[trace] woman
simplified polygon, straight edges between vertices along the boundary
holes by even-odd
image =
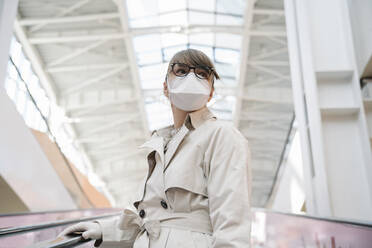
[[[132,205],[126,208],[122,213],[120,219],[102,220],[74,225],[64,230],[60,235],[81,231],[84,238],[96,239],[95,247],[174,248],[212,248],[236,248],[249,247],[251,218],[250,205],[251,188],[250,153],[247,140],[233,125],[218,120],[205,105],[212,98],[214,90],[214,79],[220,79],[211,61],[203,52],[189,48],[179,52],[171,59],[163,86],[164,94],[171,102],[174,124],[154,131],[150,140],[144,143],[140,148],[150,148],[147,158],[149,167],[148,173],[143,182]]]

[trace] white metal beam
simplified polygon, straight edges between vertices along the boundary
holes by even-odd
[[[271,75],[275,77],[281,78],[283,80],[290,80],[290,76],[288,75],[286,75],[278,71],[274,70],[273,69],[262,66],[255,64],[248,64],[252,67],[253,67],[258,70],[266,73]]]
[[[70,118],[72,122],[82,122],[91,120],[90,118],[94,119],[95,118],[99,118],[95,115],[88,115],[95,112],[99,109],[111,106],[119,105],[124,104],[134,103],[138,100],[134,98],[127,98],[129,99],[111,101],[107,102],[101,102],[94,104],[88,104],[79,106],[75,106],[67,107],[70,109],[66,110],[70,112],[73,111],[79,111],[78,113],[74,113]],[[134,109],[123,109],[123,111],[119,114],[123,115]],[[101,117],[102,119],[102,115],[100,115]]]
[[[123,139],[129,137],[130,137],[130,135],[126,135],[122,136],[114,135],[106,133],[101,134],[91,135],[90,135],[87,137],[79,137],[74,140],[75,143],[80,144],[87,143],[92,144],[93,143],[105,144],[111,142],[116,138],[118,137]],[[137,130],[131,130],[131,135],[136,135],[140,138],[142,134],[143,133]]]
[[[135,89],[135,95],[138,100],[138,106],[139,112],[142,118],[142,127],[144,131],[144,136],[149,139],[150,136],[149,129],[147,119],[147,117],[144,106],[144,101],[142,93],[140,86],[141,85],[139,77],[138,69],[135,54],[131,36],[124,36],[124,40],[130,66],[132,77],[133,88]],[[128,15],[126,7],[123,1],[119,0],[114,2],[118,5],[118,12],[119,10],[121,24],[123,29],[123,33],[128,33],[130,30],[128,22]]]
[[[77,118],[71,117],[73,118],[69,118],[64,122],[69,123],[100,123],[109,122],[116,119],[123,117],[126,114],[124,113],[114,113],[116,114],[105,115],[107,114],[103,115],[104,114],[98,115],[85,117]]]
[[[64,62],[74,58],[87,52],[93,49],[98,47],[106,42],[108,40],[99,40],[99,41],[92,43],[92,44],[79,49],[71,53],[61,57],[52,62],[48,63],[48,67],[50,67],[58,65]]]
[[[110,34],[106,34],[84,35],[64,36],[60,36],[38,37],[30,37],[28,41],[32,44],[39,44],[58,43],[67,43],[82,42],[93,41],[106,40],[104,41],[111,40],[122,39],[126,36],[128,36],[128,34],[118,33],[108,33]]]
[[[46,70],[51,73],[70,72],[83,71],[94,70],[98,70],[109,69],[118,68],[124,65],[128,67],[128,63],[102,63],[100,64],[90,64],[78,65],[49,67]]]
[[[63,10],[54,17],[61,17],[66,15],[80,8],[91,1],[92,0],[82,0],[78,2],[77,2],[74,4]],[[31,33],[41,29],[42,28],[49,23],[46,21],[41,23],[29,29],[29,33]]]
[[[166,27],[152,27],[140,28],[132,29],[123,33],[96,34],[84,35],[76,35],[68,36],[64,35],[42,34],[46,37],[30,37],[29,40],[31,44],[38,44],[61,43],[67,43],[82,42],[100,40],[108,40],[121,39],[134,36],[142,35],[146,35],[154,33],[201,33],[210,32],[219,33],[217,32],[226,33],[241,34],[242,30],[241,26],[222,26],[200,25],[196,25],[187,27],[179,26],[173,26],[166,29]],[[272,30],[268,31],[262,30],[251,30],[247,33],[251,36],[286,37],[286,32],[281,30],[277,31]]]
[[[272,50],[265,52],[260,53],[259,55],[253,56],[250,57],[250,60],[261,60],[265,58],[272,57],[281,54],[289,52],[287,47],[283,47],[283,48]]]
[[[113,76],[119,73],[129,66],[127,65],[129,64],[124,64],[116,68],[110,70],[105,73],[104,73],[97,77],[94,77],[82,82],[80,82],[73,87],[67,89],[62,93],[65,94],[70,94],[81,90],[93,84],[101,81],[108,78]]]
[[[236,96],[237,96],[234,116],[233,121],[234,125],[238,128],[239,126],[239,122],[242,105],[243,90],[245,86],[246,77],[247,65],[250,43],[250,30],[253,20],[253,14],[255,2],[256,1],[252,0],[247,2],[247,4],[244,16],[244,27],[242,40],[241,51],[241,57],[238,87],[237,86]]]
[[[127,122],[132,121],[135,119],[136,115],[134,116],[128,116],[130,117],[124,116],[124,117],[113,122],[108,123],[95,128],[90,129],[83,133],[84,138],[85,137],[91,135],[96,134],[100,132],[104,131],[107,129],[113,128],[118,126],[122,124]]]
[[[107,164],[115,162],[119,160],[124,160],[130,157],[139,155],[144,154],[144,151],[139,149],[138,150],[130,151],[131,152],[123,151],[123,154],[122,154],[112,157],[99,160],[100,163]]]
[[[98,146],[94,149],[107,149],[107,148],[115,146],[119,144],[137,139],[142,136],[142,134],[138,132],[134,132],[129,135],[117,138],[117,139],[112,140],[108,142],[102,143],[103,144]]]
[[[263,66],[282,66],[287,67],[289,66],[289,62],[287,61],[269,61],[251,60],[246,63],[250,65]]]
[[[111,12],[113,13],[92,14],[87,15],[71,16],[48,18],[23,18],[19,20],[20,25],[23,26],[30,26],[42,24],[48,23],[46,24],[65,23],[83,22],[92,21],[111,19],[114,19],[119,18],[119,14],[116,12]]]
[[[253,14],[258,15],[275,15],[284,16],[284,10],[274,9],[266,9],[258,8],[254,8],[253,10]]]
[[[21,43],[25,53],[29,60],[31,61],[33,68],[38,76],[43,87],[51,101],[55,103],[58,103],[57,91],[55,86],[49,75],[44,71],[44,65],[35,48],[29,41],[26,35],[24,28],[19,24],[18,20],[19,18],[17,17],[14,23],[14,31],[18,39]]]

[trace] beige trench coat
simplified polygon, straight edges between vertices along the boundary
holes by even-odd
[[[251,174],[250,165],[251,155],[246,138],[231,124],[218,120],[207,107],[198,110],[188,114],[181,128],[169,142],[167,150],[164,155],[164,143],[170,135],[171,126],[154,131],[150,140],[144,143],[140,148],[151,148],[147,157],[149,168],[147,175],[144,179],[132,205],[123,210],[120,218],[108,220],[97,220],[103,231],[103,241],[100,247],[167,248],[237,248],[250,247],[251,213]]]

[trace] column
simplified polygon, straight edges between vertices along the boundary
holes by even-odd
[[[354,48],[349,11],[349,7],[346,0],[330,0],[326,1],[318,0],[307,1],[299,0],[285,0],[285,9],[293,92],[296,114],[299,125],[304,166],[306,194],[306,206],[310,213],[326,217],[339,217],[366,220],[372,220],[372,160],[366,120],[359,81],[359,75]]]

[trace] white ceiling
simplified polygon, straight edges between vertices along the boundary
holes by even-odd
[[[284,14],[282,1],[272,0],[243,1],[215,0],[196,1],[192,0],[167,1],[163,0],[127,0],[79,0],[50,1],[42,0],[21,0],[15,28],[16,34],[51,100],[63,108],[67,117],[62,127],[70,130],[74,145],[79,149],[92,169],[102,178],[118,206],[126,205],[139,180],[146,173],[145,153],[135,148],[147,140],[152,130],[170,124],[172,120],[169,104],[162,94],[162,86],[168,61],[176,51],[190,47],[202,50],[212,58],[222,79],[216,83],[216,94],[209,106],[219,119],[233,121],[247,138],[251,146],[253,163],[253,206],[263,207],[268,200],[283,151],[293,116],[292,97],[288,61]]]

